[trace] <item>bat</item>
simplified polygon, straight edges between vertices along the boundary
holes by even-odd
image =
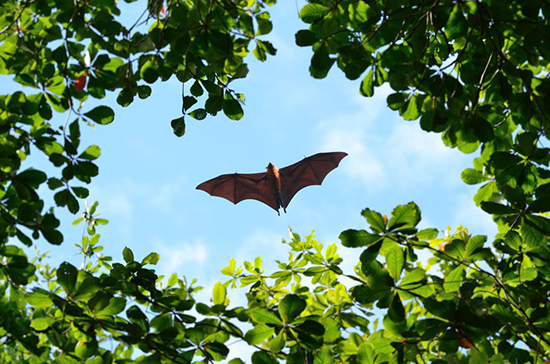
[[[285,213],[290,202],[296,193],[303,188],[312,185],[320,185],[328,174],[338,166],[340,162],[348,154],[343,152],[328,152],[315,154],[289,166],[279,169],[272,163],[268,164],[266,172],[261,173],[245,174],[238,173],[221,175],[200,184],[195,188],[204,191],[213,196],[222,197],[236,204],[244,199],[251,199],[260,201],[272,208],[280,215],[279,209],[282,208]]]

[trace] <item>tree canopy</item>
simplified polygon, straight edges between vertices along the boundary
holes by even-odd
[[[64,243],[59,221],[38,188],[45,184],[54,192],[55,204],[76,215],[98,170],[99,146],[81,146],[81,125],[113,123],[115,115],[109,104],[86,109],[83,102],[116,91],[118,104],[129,107],[135,97],[146,98],[153,92],[152,84],[176,76],[182,84],[182,114],[170,122],[176,136],[184,136],[186,117],[201,119],[221,113],[233,120],[242,118],[244,97],[230,83],[249,74],[245,59],[250,51],[261,62],[277,52],[272,44],[261,38],[272,30],[268,9],[275,0],[150,0],[143,4],[143,15],[125,25],[117,1],[9,0],[0,3],[0,74],[11,76],[22,88],[0,98],[0,358],[2,362],[108,363],[143,362],[183,363],[223,361],[229,354],[229,339],[243,340],[255,350],[251,358],[232,359],[230,363],[419,363],[543,363],[550,360],[549,290],[550,286],[550,172],[550,149],[544,146],[550,114],[550,85],[548,78],[550,3],[542,0],[513,1],[452,1],[312,0],[299,11],[305,28],[296,33],[296,46],[312,48],[310,75],[322,80],[335,65],[351,80],[362,78],[359,93],[369,98],[384,83],[394,91],[387,99],[388,107],[428,132],[441,133],[444,144],[463,153],[480,152],[472,167],[462,171],[463,182],[481,186],[473,198],[478,206],[493,217],[500,233],[493,237],[473,234],[461,227],[442,234],[435,229],[419,229],[421,209],[413,202],[395,207],[389,217],[366,207],[362,212],[367,224],[365,230],[346,230],[339,235],[343,247],[357,249],[359,259],[353,272],[343,272],[336,245],[324,246],[312,236],[291,235],[288,261],[279,261],[276,272],[265,272],[260,257],[240,265],[233,260],[221,271],[228,279],[214,286],[211,303],[196,302],[197,285],[175,274],[163,281],[153,268],[160,256],[154,252],[140,259],[125,247],[122,262],[93,255],[101,249],[98,231],[108,221],[98,217],[97,202],[86,208],[75,224],[85,224],[86,231],[78,247],[88,263],[79,269],[69,262],[51,268],[43,254],[28,258],[21,247],[41,237],[56,245]],[[46,155],[58,174],[20,167],[32,150]],[[230,307],[227,289],[246,287],[247,306]],[[427,265],[418,258],[422,251],[431,255]],[[58,124],[57,113],[66,119]]]

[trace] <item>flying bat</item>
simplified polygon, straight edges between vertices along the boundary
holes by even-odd
[[[262,173],[246,174],[237,173],[231,174],[224,174],[204,182],[197,186],[196,189],[202,190],[213,196],[222,197],[236,204],[241,201],[247,199],[259,200],[275,210],[280,216],[280,207],[286,214],[286,208],[296,193],[303,188],[312,185],[321,185],[327,174],[337,167],[342,159],[348,155],[343,152],[328,152],[315,154],[289,166],[279,169],[272,163],[268,164],[266,172]]]

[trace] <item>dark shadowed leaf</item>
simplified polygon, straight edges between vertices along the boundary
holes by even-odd
[[[342,232],[339,237],[343,246],[348,247],[356,247],[369,246],[381,240],[383,237],[379,235],[369,233],[364,230],[354,230],[350,229]]]
[[[110,124],[114,119],[114,111],[110,107],[106,106],[99,106],[84,114],[86,116],[92,120],[96,123],[102,125]]]
[[[288,323],[294,321],[294,319],[300,315],[306,307],[306,301],[300,297],[293,294],[289,294],[282,299],[279,306],[279,312],[281,317],[284,322]]]
[[[183,116],[172,120],[171,123],[172,128],[175,135],[179,137],[183,136],[185,133],[185,121]]]
[[[56,272],[58,284],[64,289],[67,294],[71,294],[74,288],[78,274],[78,270],[74,266],[67,262],[63,262],[59,267]]]

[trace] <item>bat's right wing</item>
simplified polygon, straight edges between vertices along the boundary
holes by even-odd
[[[236,204],[241,201],[247,199],[257,200],[264,203],[278,212],[278,205],[273,192],[269,185],[266,173],[244,174],[235,173],[233,174],[225,174],[204,182],[197,186],[196,189],[202,190],[213,196],[222,197]]]
[[[294,164],[280,169],[282,206],[286,208],[295,194],[303,188],[312,185],[321,185],[327,174],[337,167],[342,159],[347,156],[347,153],[341,152],[330,152],[328,153],[319,153],[304,159]]]

